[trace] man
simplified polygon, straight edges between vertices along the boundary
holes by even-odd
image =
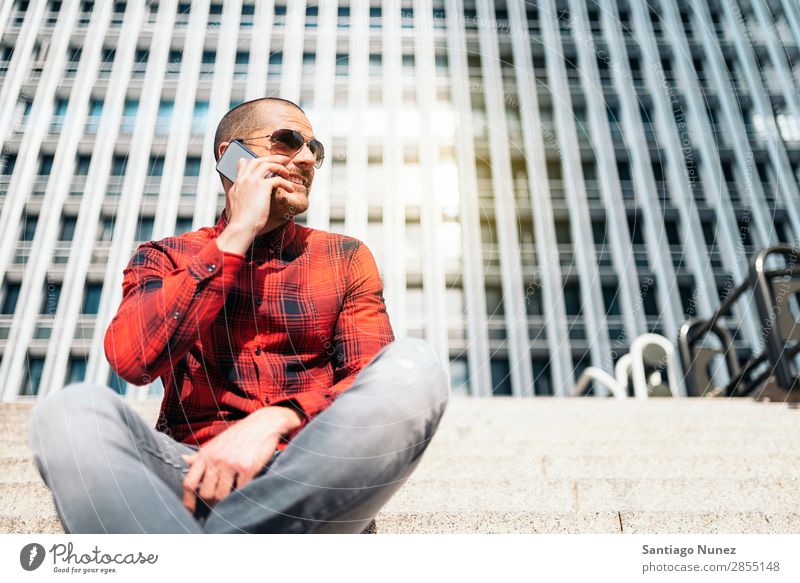
[[[293,216],[306,211],[315,170],[322,162],[324,151],[303,111],[289,100],[266,98],[245,102],[228,112],[217,127],[214,150],[217,160],[235,138],[260,157],[239,161],[235,183],[222,178],[227,203],[215,226],[139,246],[124,272],[122,302],[105,335],[105,351],[112,368],[129,383],[143,385],[160,376],[166,388],[156,429],[148,425],[112,389],[84,384],[68,386],[40,402],[33,412],[29,437],[37,467],[52,491],[59,517],[67,532],[321,532],[360,533],[411,474],[437,428],[449,396],[448,374],[427,342],[411,338],[395,340],[383,300],[381,279],[371,252],[360,240],[298,225]]]

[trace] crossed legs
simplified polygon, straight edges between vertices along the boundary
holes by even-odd
[[[178,442],[151,427],[112,390],[88,384],[71,385],[42,400],[33,411],[28,438],[39,471],[52,492],[60,520],[68,533],[171,533],[175,532],[204,533],[360,533],[415,469],[438,426],[449,397],[448,377],[437,355],[425,341],[403,337],[384,347],[361,372],[351,386],[311,422],[248,484],[220,501],[208,515],[192,514],[182,505],[182,483],[187,467],[181,455],[198,449]]]

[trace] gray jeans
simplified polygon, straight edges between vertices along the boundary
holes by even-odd
[[[58,514],[66,533],[361,533],[415,469],[438,426],[449,397],[448,376],[438,356],[426,341],[403,337],[384,347],[358,375],[352,386],[302,429],[282,452],[276,453],[254,480],[229,495],[210,510],[201,502],[193,515],[182,504],[182,482],[188,466],[180,456],[198,449],[178,442],[148,424],[110,388],[85,383],[68,386],[41,400],[33,410],[28,438],[38,470],[52,493]]]

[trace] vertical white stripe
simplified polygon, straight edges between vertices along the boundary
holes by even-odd
[[[698,162],[708,206],[716,211],[719,240],[717,246],[726,270],[731,273],[735,282],[743,282],[748,276],[748,260],[738,233],[736,217],[720,162],[720,156],[714,137],[714,133],[706,113],[704,98],[701,94],[696,75],[692,75],[691,62],[687,56],[691,54],[678,12],[672,2],[662,2],[667,34],[673,48],[673,66],[677,71],[679,85],[689,104],[686,114],[686,131],[690,133],[692,140],[699,144],[702,157]],[[759,346],[759,333],[757,327],[757,319],[752,310],[740,310],[744,338],[753,346]]]
[[[770,90],[764,84],[745,26],[744,20],[739,21],[728,3],[722,3],[724,12],[729,24],[733,29],[736,52],[742,67],[754,108],[763,121],[766,132],[765,144],[778,185],[778,204],[784,207],[791,221],[796,240],[800,242],[800,209],[798,205],[800,193],[782,138],[778,129],[775,115],[770,102]],[[773,45],[774,35],[765,25],[763,30],[767,46],[773,56],[776,50]],[[790,107],[794,102],[791,89],[785,97]],[[773,63],[775,67],[780,69],[781,59],[775,59]],[[786,70],[779,70],[779,76],[786,75]],[[760,0],[754,0],[753,5],[758,5]],[[774,225],[770,223],[770,228],[774,230]],[[783,87],[788,79],[784,78]]]
[[[697,31],[703,46],[705,57],[705,62],[710,68],[715,90],[721,105],[724,121],[731,136],[731,144],[737,164],[736,169],[744,185],[747,210],[752,212],[752,222],[755,226],[755,231],[750,233],[753,242],[756,247],[765,247],[777,242],[775,235],[770,212],[765,203],[764,191],[756,170],[753,154],[741,112],[733,96],[735,92],[727,71],[718,45],[708,32],[714,28],[707,7],[700,2],[692,12],[693,18],[692,23]]]
[[[685,253],[689,269],[694,274],[699,306],[704,313],[709,313],[718,303],[718,293],[704,238],[701,224],[688,178],[681,145],[681,139],[678,133],[671,107],[670,98],[661,86],[654,67],[660,67],[660,57],[649,18],[643,5],[633,1],[631,8],[634,24],[641,46],[641,67],[646,79],[647,88],[652,98],[656,131],[660,147],[665,154],[666,161],[665,172],[669,187],[671,203],[677,208],[681,222],[683,235],[687,241]],[[657,281],[657,286],[666,285],[677,288],[677,280],[666,282]],[[668,245],[663,223],[659,232],[664,233],[661,244]]]
[[[336,34],[336,15],[337,11],[336,0],[323,0],[319,1],[316,51],[314,67],[314,103],[307,111],[317,137],[326,148],[326,159],[322,167],[315,172],[315,177],[309,197],[308,226],[319,229],[328,230],[330,221],[330,198],[332,173],[334,109]]]
[[[216,162],[213,153],[213,148],[216,126],[229,109],[241,9],[241,0],[227,0],[223,6],[222,23],[219,33],[212,79],[213,79],[209,104],[208,125],[203,143],[200,172],[196,196],[196,206],[193,225],[194,229],[215,224],[217,215],[217,210],[222,190],[221,180],[215,168]]]
[[[135,237],[144,188],[147,178],[156,118],[160,102],[161,90],[169,52],[170,36],[153,34],[150,51],[128,158],[127,167],[115,223],[115,230],[105,274],[103,290],[97,316],[97,326],[92,340],[87,369],[87,379],[104,383],[109,371],[109,364],[105,356],[103,344],[105,331],[120,303],[123,270],[129,261],[135,246]],[[176,14],[176,0],[169,0],[160,2],[155,30],[172,30]],[[131,387],[126,395],[132,398],[138,394]]]
[[[589,120],[593,150],[596,156],[596,166],[600,181],[608,228],[606,232],[614,266],[619,280],[619,301],[628,338],[633,338],[645,332],[646,328],[643,316],[635,258],[630,245],[631,240],[616,162],[616,157],[605,106],[605,98],[596,60],[596,55],[592,48],[596,48],[588,20],[588,15],[584,3],[578,0],[570,0],[574,38],[579,57],[579,66]]]
[[[16,43],[0,89],[0,149],[1,151],[10,133],[12,126],[11,122],[17,106],[17,98],[24,81],[26,81],[31,71],[32,51],[41,26],[46,5],[46,0],[33,0],[28,7],[22,25],[19,29]],[[55,31],[62,29],[69,24],[60,18]],[[53,56],[53,52],[48,52],[48,59]],[[52,39],[55,40],[55,32]]]
[[[465,33],[463,26],[463,8],[461,0],[446,0],[448,47],[448,62],[451,70],[453,102],[457,113],[456,136],[456,153],[458,165],[463,249],[463,274],[462,281],[467,318],[467,328],[468,338],[467,349],[471,391],[473,396],[489,396],[493,393],[488,334],[488,323],[483,273],[483,254],[480,225],[477,175],[475,165],[475,155]]]
[[[387,0],[383,3],[382,22],[382,54],[383,114],[386,120],[383,153],[383,161],[385,177],[383,205],[384,213],[383,225],[384,243],[383,261],[385,286],[384,293],[387,311],[390,315],[395,335],[401,337],[407,335],[406,300],[406,276],[407,267],[405,253],[405,225],[406,221],[405,190],[401,184],[403,174],[404,154],[399,121],[402,104],[401,40],[400,19],[400,2],[396,0]]]
[[[542,133],[535,73],[530,48],[533,41],[530,37],[526,15],[518,3],[509,2],[509,19],[514,27],[511,36],[520,111],[521,128],[526,156],[526,167],[535,237],[537,271],[541,279],[542,307],[549,358],[549,368],[554,394],[558,396],[571,396],[574,381],[570,342],[568,334],[559,254],[555,232],[549,179],[547,175],[545,146]]]
[[[247,83],[245,93],[245,101],[266,96],[266,89],[268,70],[268,63],[273,29],[274,11],[274,0],[260,0],[255,2],[254,17],[252,32],[251,46],[248,69]]]
[[[666,336],[671,339],[677,337],[678,328],[683,317],[683,311],[678,291],[674,285],[676,276],[668,246],[664,244],[664,225],[660,218],[662,211],[655,184],[649,149],[639,111],[639,103],[633,87],[628,64],[628,56],[615,5],[602,12],[603,30],[616,66],[611,67],[616,91],[620,99],[620,111],[624,139],[630,158],[630,165],[639,209],[643,217],[643,234],[650,264],[660,285],[656,286]]]
[[[415,78],[418,108],[421,119],[419,145],[423,192],[422,201],[421,225],[423,233],[423,290],[425,297],[425,315],[426,337],[436,349],[443,363],[449,363],[448,336],[445,297],[445,277],[440,236],[441,224],[441,204],[434,186],[434,172],[439,166],[439,141],[433,130],[437,124],[432,108],[436,101],[436,86],[432,12],[431,0],[416,0],[414,4]]]
[[[570,92],[566,77],[563,48],[561,43],[560,32],[557,28],[558,17],[554,0],[548,0],[546,9],[543,5],[540,16],[549,81],[554,95],[554,115],[562,169],[562,179],[565,186],[570,218],[572,240],[575,250],[574,259],[580,282],[583,324],[590,351],[592,364],[608,371],[612,370],[613,365],[597,261],[592,234],[592,226],[587,203],[584,179]]]
[[[92,265],[98,223],[108,184],[114,148],[99,148],[94,151],[86,180],[86,186],[81,200],[77,226],[68,264],[63,283],[57,318],[63,318],[63,327],[51,336],[47,351],[59,354],[51,369],[45,364],[42,380],[43,386],[57,386],[64,377],[68,356],[63,347],[71,345],[83,350],[88,343],[83,340],[74,340],[76,326],[79,321],[89,323],[92,319],[81,317],[81,308],[87,274],[105,271],[105,265]],[[119,126],[135,52],[144,14],[142,6],[132,2],[127,7],[119,37],[111,77],[105,99],[95,144],[114,144],[119,134]],[[95,326],[94,336],[102,336],[106,330],[101,326]],[[86,379],[106,384],[106,377],[90,377]]]
[[[195,104],[202,95],[198,93],[199,75],[207,28],[208,2],[204,3],[193,3],[182,52],[181,66],[174,103],[165,153],[164,171],[160,186],[152,239],[157,240],[173,233],[181,201],[182,187],[184,180],[186,158],[190,150]]]
[[[37,322],[46,276],[53,257],[59,231],[59,224],[70,188],[78,145],[83,133],[93,81],[96,77],[102,48],[111,8],[110,4],[103,4],[93,11],[89,27],[94,32],[86,38],[80,63],[75,78],[69,82],[72,86],[64,124],[59,137],[53,165],[40,211],[35,235],[24,274],[20,295],[26,301],[19,303],[6,345],[0,370],[0,386],[16,389],[20,386],[28,346],[31,342]],[[48,351],[46,360],[50,361],[70,355],[66,343],[58,350]],[[78,1],[62,8],[66,11],[63,17],[66,22],[74,22]],[[60,387],[56,385],[45,385],[40,382],[39,394],[44,395]],[[53,317],[53,328],[59,327],[61,318]]]
[[[351,128],[365,128],[364,113],[368,103],[368,16],[369,4],[368,0],[355,0],[350,3],[351,9],[350,17],[348,71],[348,111],[351,122]],[[347,234],[363,241],[366,237],[368,218],[368,202],[366,194],[366,174],[368,162],[368,148],[364,133],[357,131],[348,131],[347,136],[345,227]]]

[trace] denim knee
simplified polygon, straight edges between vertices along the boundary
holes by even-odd
[[[101,385],[89,383],[76,383],[67,386],[39,400],[32,410],[29,424],[28,437],[29,445],[35,454],[41,453],[43,442],[47,442],[47,447],[70,447],[71,439],[82,433],[78,431],[68,440],[66,435],[69,425],[76,428],[85,427],[83,417],[87,415],[94,415],[100,411],[110,412],[116,410],[120,403],[119,396],[109,388]]]
[[[449,400],[450,395],[449,376],[438,355],[430,343],[424,340],[414,337],[406,337],[395,340],[387,346],[382,358],[381,366],[395,378],[402,379],[405,383],[425,386],[425,390],[415,392],[416,398],[425,401],[418,404],[420,407],[443,408]]]

